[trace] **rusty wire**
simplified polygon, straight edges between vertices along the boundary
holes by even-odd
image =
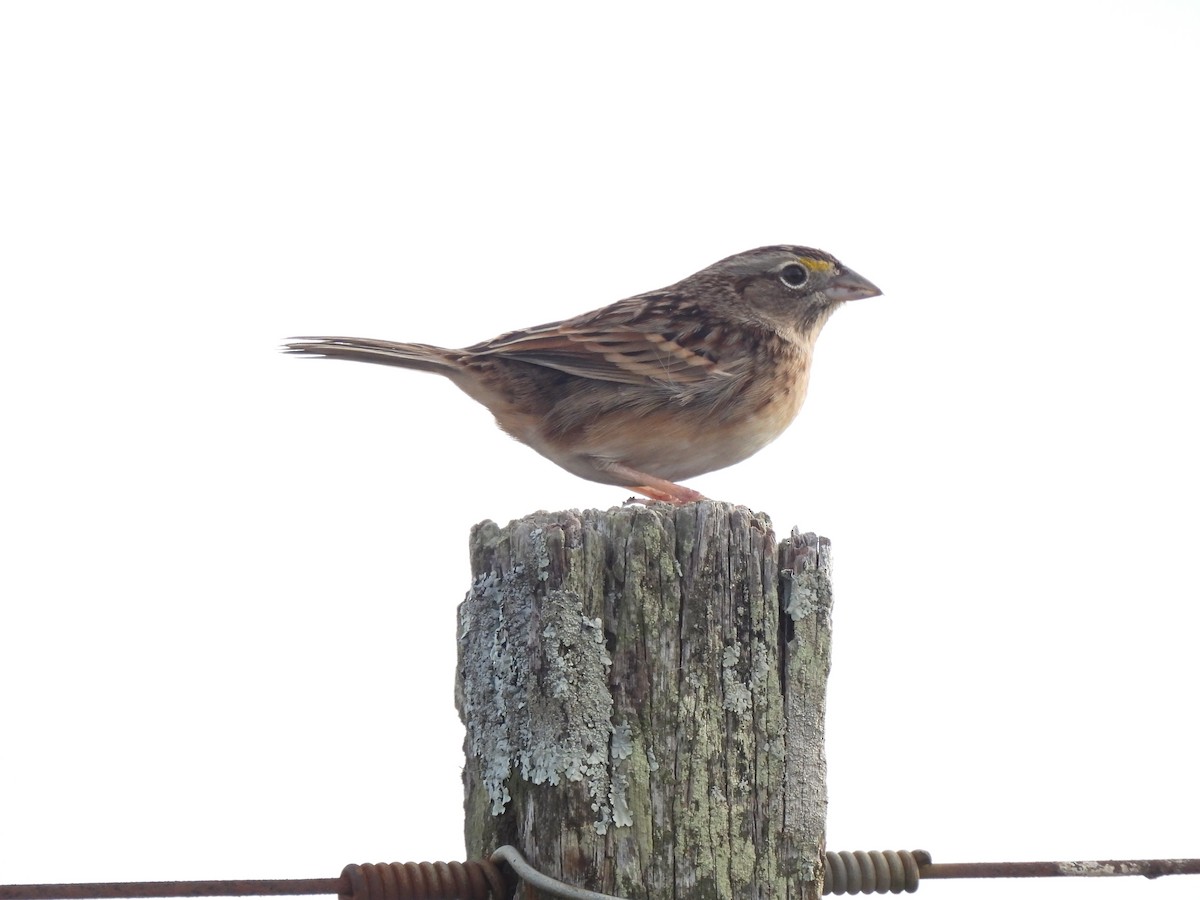
[[[1183,874],[1200,874],[1200,859],[953,863],[936,865],[927,851],[828,852],[826,856],[825,894],[894,893],[915,891],[921,879],[1140,876],[1153,879],[1164,875]]]
[[[121,898],[280,896],[323,894],[340,894],[344,879],[338,878],[318,879],[287,879],[86,883],[0,885],[0,900],[113,900]]]
[[[436,862],[347,865],[339,878],[144,882],[122,882],[67,884],[0,885],[0,900],[116,900],[123,898],[221,897],[266,896],[337,895],[342,900],[506,900],[513,894],[497,863],[490,860],[472,860],[465,862]]]
[[[404,863],[348,865],[339,878],[0,885],[0,900],[117,900],[123,898],[277,896],[336,894],[340,900],[511,900],[515,882],[505,879],[499,865],[504,862],[516,876],[540,892],[568,900],[618,900],[608,895],[574,887],[537,871],[511,845],[498,848],[489,859],[447,863]],[[1200,859],[964,863],[934,864],[926,851],[827,852],[825,894],[894,893],[915,891],[921,879],[1134,876],[1150,878],[1179,874],[1200,874]]]
[[[922,870],[922,878],[1008,878],[1053,877],[1137,876],[1153,879],[1167,875],[1200,874],[1200,859],[1154,859],[1143,860],[1070,861],[1048,862],[968,863],[932,864]]]

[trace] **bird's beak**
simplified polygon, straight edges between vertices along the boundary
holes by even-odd
[[[836,302],[848,301],[881,295],[882,291],[867,279],[848,268],[843,270],[829,283],[824,292],[829,299]]]

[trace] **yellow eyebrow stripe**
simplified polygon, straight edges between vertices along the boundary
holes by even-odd
[[[805,257],[799,257],[797,258],[811,269],[818,272],[827,273],[833,271],[834,266],[831,262],[824,260]]]

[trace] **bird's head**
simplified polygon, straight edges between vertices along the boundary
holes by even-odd
[[[690,278],[704,281],[709,288],[724,295],[732,306],[729,312],[761,319],[773,327],[789,330],[793,328],[810,339],[814,338],[835,308],[847,301],[881,295],[881,289],[824,251],[794,245],[778,245],[759,248],[725,258]]]

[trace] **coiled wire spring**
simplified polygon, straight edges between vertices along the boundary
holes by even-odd
[[[931,863],[931,855],[925,851],[849,851],[827,852],[823,894],[895,893],[916,891],[920,877],[920,867]]]
[[[469,860],[465,862],[420,862],[348,865],[342,870],[342,878],[349,888],[339,893],[339,900],[416,900],[420,898],[458,898],[462,900],[502,900],[512,894],[498,866],[490,860]]]

